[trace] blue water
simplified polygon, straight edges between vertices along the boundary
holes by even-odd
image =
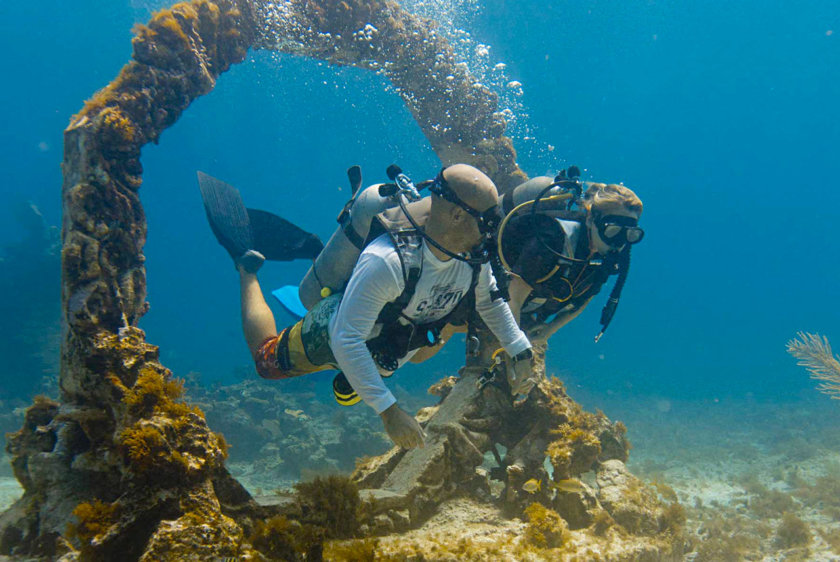
[[[458,22],[476,42],[490,46],[490,63],[505,62],[508,80],[523,83],[517,135],[520,167],[531,175],[550,173],[574,163],[586,169],[587,179],[626,183],[644,199],[646,239],[634,252],[633,268],[615,321],[600,344],[592,343],[605,293],[551,341],[549,368],[597,405],[599,396],[649,395],[696,400],[748,396],[782,402],[815,392],[811,380],[783,350],[798,329],[822,333],[840,343],[840,309],[837,298],[840,246],[836,223],[840,206],[840,74],[840,13],[835,2],[705,2],[485,0],[477,11],[458,7]],[[257,51],[225,75],[211,94],[197,101],[155,146],[145,147],[143,199],[150,229],[146,252],[151,311],[141,322],[150,342],[161,346],[163,362],[179,375],[198,370],[206,381],[231,381],[250,360],[240,332],[237,275],[208,229],[195,179],[197,169],[239,186],[249,206],[273,210],[327,239],[334,228],[334,218],[348,196],[344,169],[360,163],[369,182],[384,180],[385,166],[396,161],[417,180],[433,176],[440,164],[400,99],[378,76],[355,69],[338,69],[313,61]],[[0,98],[5,115],[0,134],[0,168],[6,173],[0,193],[0,248],[18,239],[13,209],[23,201],[35,201],[50,224],[60,224],[62,130],[87,97],[108,83],[130,57],[131,25],[148,18],[151,4],[121,0],[42,1],[0,3],[0,48],[5,79]],[[417,393],[461,364],[462,347],[451,344],[431,362],[399,374],[396,382]],[[299,282],[306,263],[266,265],[261,276],[266,289]],[[21,319],[4,308],[2,333],[9,334]],[[11,388],[25,375],[16,370],[0,375]],[[10,299],[43,298],[21,286]],[[300,383],[329,391],[324,376]],[[275,306],[279,325],[292,321]],[[58,299],[59,271],[55,268],[54,295]]]

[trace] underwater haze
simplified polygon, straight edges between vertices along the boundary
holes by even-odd
[[[834,0],[800,2],[769,0],[671,2],[648,0],[413,0],[402,5],[436,19],[472,72],[499,94],[522,171],[530,176],[551,175],[573,164],[581,167],[584,180],[626,184],[643,199],[645,239],[634,251],[632,268],[615,320],[599,344],[593,341],[611,282],[582,314],[550,340],[546,371],[563,379],[573,399],[627,423],[639,470],[662,475],[673,465],[679,447],[686,480],[691,461],[706,462],[720,445],[734,465],[731,478],[765,461],[738,458],[737,450],[755,449],[756,458],[783,458],[773,467],[797,466],[829,450],[840,451],[840,403],[817,391],[813,380],[784,349],[798,331],[823,334],[840,345],[840,102],[840,5]],[[386,181],[385,168],[395,162],[417,181],[434,177],[442,165],[398,95],[380,74],[272,52],[250,51],[246,60],[221,76],[214,90],[194,103],[156,145],[144,147],[141,196],[148,221],[147,262],[149,313],[139,322],[150,343],[161,347],[161,362],[179,376],[212,389],[257,377],[241,332],[237,273],[209,230],[196,179],[198,169],[239,188],[248,207],[271,210],[327,241],[350,194],[345,171],[360,164],[366,184]],[[38,393],[55,391],[60,339],[60,269],[55,226],[61,225],[62,131],[88,98],[111,81],[131,56],[132,26],[169,4],[142,0],[8,1],[0,2],[0,42],[6,86],[0,90],[5,125],[0,130],[0,165],[6,177],[0,190],[0,334],[0,399],[16,408]],[[461,339],[424,364],[408,366],[387,382],[422,405],[434,403],[425,389],[464,364]],[[335,408],[328,373],[275,383],[292,392],[310,392],[322,412]],[[310,264],[269,262],[260,272],[264,289],[297,284]],[[744,423],[738,443],[717,443],[721,430]],[[279,326],[294,320],[272,301]]]
[[[410,2],[417,11],[451,18],[445,26],[471,68],[499,90],[515,118],[511,126],[520,166],[529,175],[551,174],[573,163],[583,168],[585,179],[625,183],[643,198],[646,239],[634,255],[633,270],[614,324],[599,345],[592,342],[605,293],[551,343],[552,369],[585,388],[703,398],[750,395],[787,401],[812,386],[784,352],[784,343],[800,329],[832,335],[840,319],[836,296],[840,242],[833,220],[839,203],[840,77],[840,12],[834,2],[673,3],[669,2]],[[240,188],[249,206],[273,210],[326,240],[348,195],[345,168],[361,164],[366,182],[383,181],[385,166],[395,161],[417,180],[434,176],[440,164],[395,92],[375,74],[269,52],[252,52],[245,63],[235,66],[153,146],[145,148],[143,198],[150,228],[147,247],[150,312],[141,323],[150,341],[162,347],[164,363],[178,373],[195,370],[208,379],[226,379],[232,369],[250,359],[239,332],[236,275],[208,230],[194,173],[202,170]],[[131,53],[131,28],[165,3],[87,0],[69,5],[48,0],[42,3],[4,2],[1,10],[7,86],[0,93],[7,111],[0,156],[6,175],[0,209],[0,243],[10,245],[24,236],[17,215],[28,200],[36,204],[50,225],[60,224],[62,130],[87,98],[116,75]],[[307,265],[302,262],[265,267],[266,285],[297,284]],[[5,306],[28,299],[25,286],[4,294]],[[458,351],[449,348],[431,370],[443,371]],[[4,314],[3,319],[11,330],[21,318]],[[58,278],[51,291],[37,298],[56,298]],[[410,386],[415,375],[404,375],[401,383]],[[5,270],[27,265],[5,263]]]

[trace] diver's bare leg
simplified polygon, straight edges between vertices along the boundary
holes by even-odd
[[[256,353],[262,343],[267,339],[277,335],[275,320],[271,311],[265,300],[257,278],[256,274],[246,271],[240,267],[241,307],[241,312],[243,332],[248,346],[251,351],[252,355]]]

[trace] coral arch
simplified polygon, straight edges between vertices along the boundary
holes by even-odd
[[[225,470],[226,444],[208,428],[201,411],[179,402],[180,388],[170,383],[171,373],[158,362],[158,348],[147,343],[137,323],[148,308],[143,250],[147,225],[138,192],[142,182],[141,148],[175,123],[194,99],[211,91],[221,73],[244,59],[249,48],[269,49],[319,58],[338,65],[352,65],[384,73],[391,80],[444,164],[469,161],[487,172],[503,190],[526,178],[516,165],[512,141],[504,135],[505,121],[497,111],[497,97],[457,65],[452,49],[431,22],[405,12],[397,3],[386,0],[295,0],[277,3],[266,0],[191,0],[156,13],[147,25],[137,25],[132,59],[108,86],[90,98],[65,131],[62,247],[62,303],[66,330],[61,353],[60,402],[40,398],[27,410],[23,428],[8,438],[15,474],[24,487],[24,496],[0,518],[0,553],[109,559],[184,560],[231,556],[249,557],[242,530],[231,517],[244,510],[259,511],[251,498]],[[68,521],[79,521],[67,535],[83,542],[79,553],[65,536]],[[208,525],[217,530],[212,537],[198,531]]]
[[[525,408],[513,409],[508,390],[475,384],[482,364],[467,364],[460,379],[437,384],[442,403],[421,413],[430,437],[424,450],[392,451],[359,464],[353,478],[299,485],[296,503],[289,508],[259,506],[224,468],[228,445],[210,429],[201,410],[182,401],[183,387],[159,361],[159,349],[147,343],[137,324],[147,308],[143,249],[147,227],[138,192],[142,182],[141,148],[171,126],[194,99],[212,90],[219,75],[244,59],[249,48],[273,49],[383,72],[391,80],[443,162],[468,161],[485,170],[503,190],[523,180],[494,95],[458,65],[449,45],[430,22],[409,14],[389,0],[195,0],[161,11],[135,32],[133,58],[111,84],[91,98],[65,131],[62,301],[67,329],[62,347],[59,403],[40,396],[26,412],[22,429],[8,437],[14,472],[25,495],[0,516],[0,554],[27,555],[56,560],[202,561],[219,559],[264,560],[266,555],[293,560],[322,560],[326,540],[415,528],[457,493],[488,499],[489,477],[477,468],[489,450],[495,453],[504,485],[501,499],[508,510],[527,515],[526,544],[496,545],[556,560],[564,550],[585,555],[599,542],[615,548],[608,560],[677,560],[682,552],[681,509],[678,503],[666,504],[625,469],[628,447],[624,425],[581,411],[556,379],[541,381]],[[369,553],[376,544],[364,539],[328,548]],[[535,476],[549,485],[546,456],[551,463],[553,489],[524,487]],[[459,538],[453,547],[462,554],[485,547]],[[577,478],[597,469],[597,492]],[[360,520],[335,522],[335,513],[358,513]],[[494,447],[499,442],[508,450],[503,461]],[[366,488],[363,501],[356,486]]]

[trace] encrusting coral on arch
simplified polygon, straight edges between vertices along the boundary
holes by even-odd
[[[138,191],[142,183],[141,149],[174,123],[194,99],[211,91],[219,74],[244,59],[249,48],[269,48],[382,72],[390,78],[444,164],[463,160],[484,169],[504,191],[524,179],[494,94],[458,66],[453,51],[431,22],[407,13],[388,0],[293,0],[283,4],[291,18],[272,18],[273,3],[256,0],[194,0],[157,12],[148,24],[136,27],[133,58],[112,83],[91,98],[65,131],[62,251],[62,302],[66,330],[62,348],[59,402],[38,397],[26,412],[21,430],[9,436],[7,448],[25,495],[0,517],[0,553],[66,560],[302,560],[385,557],[427,559],[487,559],[487,552],[519,553],[526,559],[554,558],[559,552],[591,561],[593,551],[609,560],[668,559],[679,549],[679,508],[661,500],[625,470],[627,446],[622,425],[580,410],[556,380],[545,380],[524,407],[513,408],[504,387],[476,385],[483,364],[472,364],[440,387],[441,404],[422,413],[430,438],[425,450],[397,451],[363,462],[351,479],[332,478],[301,485],[286,504],[262,508],[225,469],[226,441],[209,427],[201,410],[184,402],[182,386],[160,362],[158,349],[147,342],[137,323],[147,310],[144,259],[146,222]],[[435,538],[435,525],[452,527],[453,516],[465,534]],[[497,455],[499,466],[489,472],[479,467],[488,452]],[[595,471],[595,487],[578,477]],[[495,533],[486,531],[486,521],[495,521]]]
[[[180,402],[180,386],[158,361],[158,349],[148,343],[136,324],[147,308],[143,248],[147,229],[138,191],[141,181],[140,149],[176,121],[193,99],[212,90],[217,75],[243,59],[253,40],[253,20],[244,2],[198,0],[158,12],[146,26],[139,26],[133,43],[134,57],[111,84],[90,99],[65,132],[62,250],[62,303],[66,327],[61,360],[60,403],[39,399],[27,412],[23,428],[8,439],[15,472],[24,489],[24,496],[0,517],[0,553],[89,559],[137,559],[156,550],[162,532],[173,554],[152,559],[182,559],[178,545],[196,557],[238,553],[243,548],[242,529],[228,516],[253,503],[247,493],[225,472],[225,442],[208,427],[200,410]],[[219,531],[212,537],[197,532],[208,523]]]

